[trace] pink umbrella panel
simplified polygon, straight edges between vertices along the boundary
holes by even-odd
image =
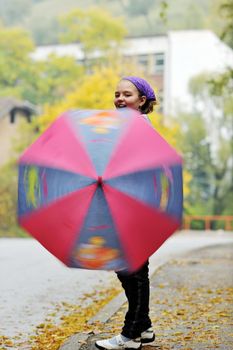
[[[18,212],[20,225],[34,237],[49,251],[68,266],[91,269],[117,270],[124,269],[132,271],[140,267],[180,225],[182,217],[182,161],[180,156],[151,126],[138,112],[127,109],[120,110],[89,110],[69,111],[60,117],[24,152],[19,161]]]

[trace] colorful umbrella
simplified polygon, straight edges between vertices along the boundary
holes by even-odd
[[[124,108],[119,110],[76,110],[67,112],[58,118],[22,155],[19,162],[19,189],[18,212],[20,225],[39,241],[46,249],[67,265],[73,267],[92,269],[118,270],[124,268],[133,271],[142,265],[180,225],[182,213],[182,178],[181,157],[152,127],[138,112]]]

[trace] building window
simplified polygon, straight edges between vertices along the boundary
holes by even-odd
[[[156,53],[155,56],[155,74],[160,74],[164,72],[164,69],[165,57],[164,53]]]
[[[159,90],[158,97],[159,106],[157,107],[159,107],[158,110],[159,113],[163,114],[164,110],[164,97],[163,90]]]
[[[148,55],[139,55],[137,59],[138,64],[141,65],[144,70],[147,70],[148,68]]]

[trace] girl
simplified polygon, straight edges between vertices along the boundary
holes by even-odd
[[[143,343],[149,343],[154,341],[155,337],[152,327],[151,321],[149,317],[149,277],[148,260],[138,271],[131,273],[127,273],[127,271],[121,271],[117,272],[117,276],[123,286],[128,302],[128,310],[125,317],[124,327],[123,328],[121,334],[105,340],[98,340],[95,344],[98,349],[140,349]],[[147,119],[147,114],[153,111],[153,108],[156,103],[156,99],[155,94],[148,82],[141,78],[133,76],[129,76],[121,79],[116,88],[114,103],[117,109],[128,107],[140,111],[143,117]]]

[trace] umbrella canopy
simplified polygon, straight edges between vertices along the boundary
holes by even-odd
[[[182,214],[182,178],[181,157],[151,126],[137,111],[123,108],[119,110],[76,110],[67,112],[58,118],[21,156],[19,162],[18,209],[19,224],[33,236],[49,251],[68,266],[80,268],[114,270],[126,269],[132,271],[140,267],[180,225]]]

